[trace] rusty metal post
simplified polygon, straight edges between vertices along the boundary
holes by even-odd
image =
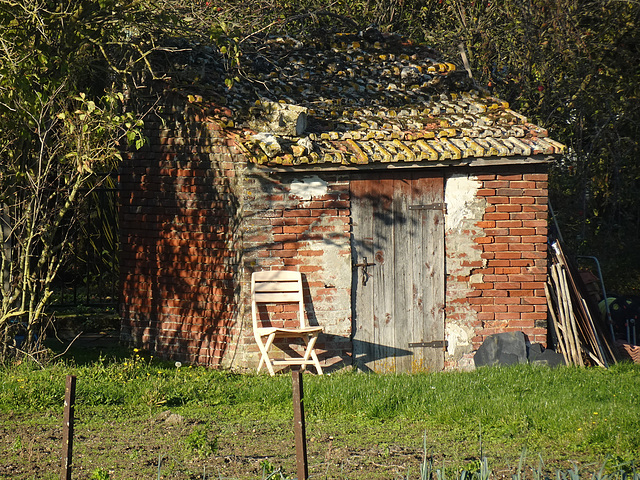
[[[76,377],[71,375],[67,375],[66,380],[66,385],[64,405],[63,430],[63,460],[60,478],[62,480],[71,480],[73,440],[74,414]]]
[[[299,367],[292,367],[293,400],[294,422],[294,426],[296,449],[296,459],[298,480],[308,480],[308,475],[307,453],[306,442],[305,421],[303,401],[303,387],[302,372]]]

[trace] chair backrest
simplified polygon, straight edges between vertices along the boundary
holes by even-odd
[[[251,286],[252,308],[252,317],[254,329],[258,327],[258,304],[298,303],[298,312],[300,328],[305,328],[302,281],[300,272],[290,271],[261,271],[252,273]]]

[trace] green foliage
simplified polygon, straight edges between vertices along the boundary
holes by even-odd
[[[190,434],[184,440],[186,446],[190,452],[200,457],[205,458],[216,453],[218,449],[218,437],[211,432],[211,426],[207,424],[208,425],[199,425],[193,428]]]
[[[139,20],[144,11],[137,2],[101,2],[77,0],[63,4],[46,0],[9,2],[0,0],[0,162],[0,360],[20,352],[42,353],[39,342],[45,327],[44,310],[51,296],[51,285],[71,250],[71,230],[81,219],[82,206],[92,189],[104,183],[121,159],[120,152],[127,144],[139,149],[144,142],[141,132],[142,122],[136,113],[127,110],[127,101],[121,89],[128,66],[142,59],[145,42],[143,34],[131,44],[120,40],[131,32],[131,22]],[[20,325],[27,331],[22,343],[14,342],[15,325]],[[117,54],[117,61],[112,61],[111,53]]]
[[[111,478],[109,472],[106,470],[102,468],[98,467],[92,473],[90,479],[93,480],[108,480]]]

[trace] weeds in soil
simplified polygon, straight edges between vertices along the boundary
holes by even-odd
[[[197,425],[185,439],[185,444],[190,452],[198,457],[205,458],[215,454],[218,448],[218,438],[210,432],[211,427],[208,423],[207,425]]]
[[[92,473],[90,480],[110,480],[110,475],[108,471],[102,468],[96,468]]]
[[[290,480],[290,477],[287,476],[282,469],[282,467],[275,467],[270,461],[266,459],[260,462],[260,466],[262,471],[262,480]]]

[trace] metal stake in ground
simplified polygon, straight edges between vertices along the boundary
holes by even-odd
[[[294,426],[296,449],[296,457],[298,480],[308,480],[307,452],[306,443],[305,420],[303,402],[303,386],[302,373],[299,366],[294,366],[292,370],[293,398],[294,422]]]
[[[66,378],[66,387],[64,405],[63,430],[63,460],[61,474],[60,476],[61,480],[71,480],[71,473],[73,441],[74,411],[75,397],[76,377],[69,374]]]

